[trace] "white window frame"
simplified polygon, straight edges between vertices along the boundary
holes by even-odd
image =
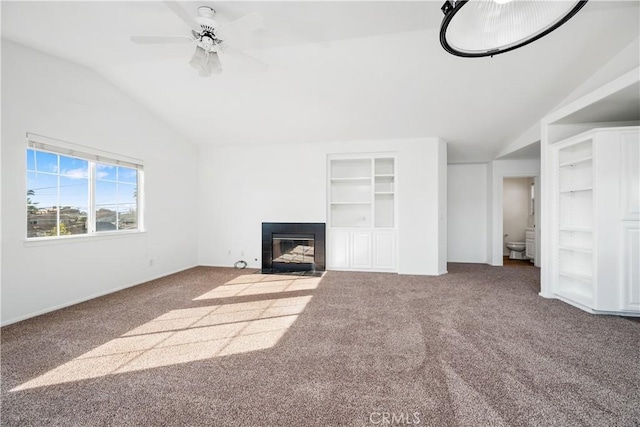
[[[88,194],[87,233],[61,236],[31,237],[26,237],[27,242],[40,241],[47,241],[67,239],[92,238],[100,236],[107,236],[144,233],[144,164],[142,160],[104,151],[73,143],[28,132],[26,136],[28,149],[81,159],[88,162],[88,175],[89,187]],[[121,166],[137,170],[137,229],[101,231],[96,231],[95,193],[96,183],[96,163],[108,164],[115,166]],[[25,220],[25,235],[27,230],[27,224]],[[25,210],[26,219],[29,215]],[[57,223],[59,225],[59,216]]]

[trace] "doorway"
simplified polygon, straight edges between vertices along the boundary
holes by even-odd
[[[504,266],[512,266],[531,267],[536,265],[536,240],[537,211],[536,207],[537,177],[532,176],[504,177],[502,185],[502,253]]]

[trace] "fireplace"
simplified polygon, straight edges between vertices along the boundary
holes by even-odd
[[[262,273],[295,273],[299,274],[319,272],[325,271],[325,223],[262,223]]]

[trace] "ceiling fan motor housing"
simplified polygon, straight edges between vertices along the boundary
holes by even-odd
[[[216,34],[216,29],[218,26],[213,18],[216,13],[213,8],[206,6],[200,6],[198,9],[198,16],[196,19],[201,28],[201,32],[196,36],[199,38],[198,45],[208,52],[217,51],[217,47],[223,42]]]
[[[198,8],[199,17],[196,17],[196,21],[200,26],[204,32],[214,33],[218,25],[213,18],[215,15],[215,10],[207,6],[202,6]]]

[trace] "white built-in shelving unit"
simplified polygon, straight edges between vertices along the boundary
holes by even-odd
[[[396,156],[389,154],[367,154],[363,155],[330,155],[328,161],[328,221],[328,234],[327,259],[329,269],[388,271],[396,271],[396,234],[397,201]]]
[[[591,304],[593,300],[593,211],[594,199],[593,176],[593,138],[586,136],[571,139],[560,143],[556,146],[558,199],[557,203],[558,221],[557,251],[556,258],[558,262],[557,269],[558,274],[557,289],[558,293],[568,298],[574,299],[584,304]]]
[[[553,196],[550,206],[556,220],[550,228],[554,231],[550,243],[553,262],[551,269],[552,273],[551,288],[553,294],[572,304],[595,313],[640,313],[640,276],[638,268],[638,260],[640,256],[640,235],[638,226],[640,166],[640,128],[635,126],[595,128],[558,141],[549,147],[549,158],[553,167],[550,174]]]
[[[640,316],[640,69],[636,68],[551,113],[541,121],[541,147],[542,189],[541,242],[542,248],[541,295],[548,298],[557,298],[591,313]]]
[[[548,146],[547,158],[551,167],[548,173],[550,194],[548,216],[548,261],[543,267],[548,275],[543,295],[558,298],[592,313],[640,315],[640,174],[640,126],[621,126],[595,128],[554,142]]]

